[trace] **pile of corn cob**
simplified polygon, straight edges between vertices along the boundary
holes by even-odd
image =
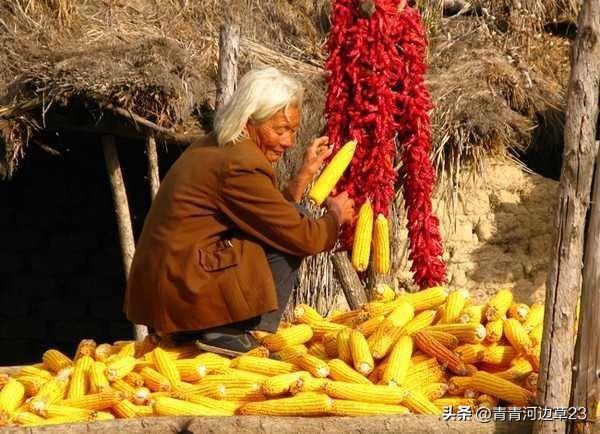
[[[440,414],[446,406],[495,406],[499,404],[522,406],[530,404],[535,394],[544,308],[538,304],[530,306],[514,303],[511,291],[501,290],[484,305],[471,304],[468,292],[436,287],[419,292],[397,296],[391,288],[381,285],[376,290],[378,299],[355,311],[333,313],[326,319],[307,305],[296,306],[294,323],[284,324],[276,334],[258,334],[262,346],[234,359],[210,353],[201,353],[193,346],[159,347],[149,338],[141,342],[125,341],[98,345],[92,340],[82,340],[73,359],[54,349],[44,352],[42,363],[24,367],[13,376],[0,376],[0,425],[40,425],[147,416],[221,416],[236,415],[313,416],[339,415],[350,416],[414,413]]]

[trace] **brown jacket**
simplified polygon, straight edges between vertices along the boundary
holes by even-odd
[[[246,140],[225,148],[216,147],[213,136],[209,135],[189,147],[172,166],[162,183],[145,221],[132,263],[125,298],[124,311],[131,322],[150,326],[161,333],[207,328],[242,320],[274,310],[278,307],[275,284],[262,246],[266,244],[292,255],[307,256],[331,249],[337,240],[338,226],[336,218],[329,213],[316,220],[301,215],[276,187],[276,177],[268,160],[253,141]]]

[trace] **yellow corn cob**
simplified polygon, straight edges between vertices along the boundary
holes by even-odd
[[[395,290],[385,283],[381,283],[376,285],[373,291],[373,299],[376,301],[384,301],[382,302],[392,301],[396,296]]]
[[[488,321],[495,321],[505,317],[507,312],[511,305],[513,301],[513,295],[511,291],[506,289],[501,289],[491,298],[488,304],[485,315]]]
[[[515,382],[521,381],[534,371],[531,364],[527,359],[523,358],[518,358],[513,361],[512,365],[509,369],[499,372],[493,374],[507,380]]]
[[[454,324],[443,324],[428,326],[422,330],[427,332],[434,331],[440,331],[454,335],[462,342],[467,343],[478,343],[483,341],[486,336],[486,329],[483,325],[474,323],[458,323]]]
[[[49,381],[49,380],[36,376],[29,375],[29,376],[24,375],[18,377],[17,380],[23,385],[25,389],[25,393],[26,397],[31,397],[38,393],[41,388],[45,383]]]
[[[417,292],[404,295],[401,297],[413,305],[415,311],[434,309],[446,301],[449,294],[449,289],[440,286],[437,286]]]
[[[208,375],[193,387],[196,388],[196,386],[203,386],[211,384],[216,385],[222,385],[228,388],[258,388],[255,386],[262,384],[263,381],[257,381],[252,378],[247,378],[234,376],[227,374],[216,374],[214,375]]]
[[[306,343],[312,338],[313,334],[312,328],[306,324],[298,324],[285,329],[280,330],[276,333],[266,337],[262,340],[261,344],[265,346],[269,351],[276,352],[288,346],[292,346]]]
[[[383,372],[381,379],[384,384],[401,385],[404,383],[408,370],[413,349],[413,342],[411,336],[402,336],[394,346],[389,356],[386,367]]]
[[[166,397],[157,397],[153,404],[154,412],[160,416],[182,416],[186,415],[197,416],[224,416],[228,415],[228,412],[206,407],[203,405],[182,400]]]
[[[530,342],[531,340],[532,345],[537,345],[541,343],[543,335],[543,324],[541,323],[534,327],[533,329],[529,334]]]
[[[106,366],[103,362],[95,361],[91,366],[88,372],[89,382],[89,388],[91,393],[96,393],[101,392],[109,388],[109,382],[105,374],[106,370]]]
[[[471,305],[465,307],[461,313],[459,317],[458,322],[463,323],[481,323],[482,321],[484,310],[486,306],[484,305]]]
[[[232,360],[231,367],[237,368],[242,370],[259,373],[265,375],[274,375],[293,372],[299,370],[291,363],[281,361],[251,356],[246,356],[244,355]]]
[[[498,398],[492,396],[487,394],[480,394],[477,398],[476,404],[480,407],[482,407],[493,408],[498,406],[499,402]]]
[[[80,408],[92,410],[103,410],[111,407],[116,404],[122,399],[122,395],[118,392],[114,391],[107,391],[98,393],[86,395],[78,398],[70,399],[66,399],[61,401],[57,401],[56,403],[63,406]]]
[[[478,344],[464,344],[459,346],[454,349],[454,352],[459,355],[459,356],[464,363],[471,364],[478,363],[483,361],[485,352],[487,347],[481,344],[477,343]]]
[[[434,331],[428,330],[430,331],[423,330],[423,331],[437,340],[445,346],[450,349],[454,349],[459,346],[460,341],[459,338],[452,334],[446,332],[440,331]]]
[[[373,211],[370,200],[368,198],[360,208],[357,219],[352,250],[352,264],[357,271],[365,271],[369,264],[370,251],[371,247],[371,242],[373,231]]]
[[[167,378],[171,386],[176,386],[181,382],[181,378],[174,361],[169,357],[164,350],[158,347],[152,351],[153,357],[153,361],[158,371]]]
[[[81,356],[88,356],[94,358],[97,345],[93,339],[82,339],[79,343],[74,356],[74,361],[78,360]]]
[[[483,357],[483,362],[495,365],[500,365],[504,366],[509,365],[510,361],[517,356],[517,352],[512,346],[504,345],[492,345],[490,346],[486,346]]]
[[[21,369],[17,375],[17,377],[26,376],[32,376],[39,377],[42,379],[49,380],[53,378],[53,375],[48,371],[44,369],[37,368],[33,366],[26,366]],[[0,387],[4,384],[0,383]],[[7,378],[8,381],[8,375]]]
[[[131,399],[134,404],[140,405],[144,405],[146,404],[148,399],[151,394],[151,392],[148,388],[144,387],[138,387],[140,388],[136,388],[134,393],[132,394]]]
[[[123,393],[124,397],[128,399],[134,394],[136,389],[133,386],[126,382],[122,379],[118,379],[111,383],[112,390],[113,389]]]
[[[293,363],[293,361],[303,354],[307,354],[308,350],[304,345],[300,344],[298,345],[290,346],[285,348],[278,352],[278,355],[282,361]]]
[[[373,385],[350,383],[335,381],[331,381],[324,384],[324,389],[327,394],[333,398],[353,400],[358,400],[366,402],[371,402],[383,404],[392,404],[396,405],[401,403],[408,395],[409,391],[404,387],[399,387],[383,385]]]
[[[472,389],[472,377],[466,376],[454,376],[449,379],[448,384],[448,393],[452,395],[463,395],[466,389]]]
[[[477,371],[472,377],[472,387],[477,391],[497,397],[517,406],[527,406],[533,399],[532,393],[525,389],[507,380],[500,378],[493,374],[482,371]]]
[[[195,357],[194,359],[201,362],[203,366],[205,366],[208,372],[218,369],[222,369],[230,367],[231,360],[225,357],[216,354],[210,353],[204,353]]]
[[[308,354],[312,355],[322,360],[328,360],[329,358],[324,345],[323,342],[313,342],[308,349]]]
[[[42,413],[45,418],[64,417],[76,417],[82,420],[91,420],[94,415],[94,411],[92,410],[73,407],[55,404],[49,404]]]
[[[338,332],[348,327],[346,325],[331,322],[323,320],[325,321],[316,322],[312,323],[311,326],[315,337],[321,337],[326,334],[332,332]]]
[[[443,311],[442,316],[439,322],[441,324],[451,324],[457,322],[462,311],[469,297],[468,291],[464,290],[457,290],[449,293],[445,303]]]
[[[334,358],[338,356],[337,339],[337,333],[328,333],[322,336],[322,340],[326,353],[328,357]]]
[[[254,402],[246,404],[239,409],[238,413],[242,415],[261,415],[284,416],[310,416],[325,415],[331,410],[332,404],[331,398],[324,394],[320,393],[310,393],[308,394],[298,395],[287,398],[276,399],[260,402]]]
[[[404,399],[403,404],[413,412],[417,414],[428,414],[433,415],[442,413],[438,407],[431,401],[421,392],[413,389],[409,392],[408,396]]]
[[[290,387],[290,392],[292,395],[296,395],[308,392],[322,392],[325,386],[330,380],[323,378],[304,377],[303,380],[293,384]]]
[[[411,320],[403,327],[403,333],[410,336],[419,331],[431,325],[435,317],[436,312],[433,310],[424,310],[420,312]]]
[[[356,370],[364,375],[368,375],[374,368],[374,362],[366,339],[359,331],[354,330],[350,332],[349,343],[354,367]]]
[[[448,384],[441,382],[437,383],[433,383],[429,384],[417,389],[420,392],[428,399],[431,401],[438,399],[445,395],[448,390]]]
[[[245,355],[249,355],[259,357],[267,358],[270,356],[270,352],[266,347],[262,346],[258,346],[244,353]]]
[[[106,362],[106,361],[113,353],[113,349],[112,345],[108,344],[103,344],[97,345],[97,346],[94,353],[94,357],[96,361]]]
[[[50,349],[45,352],[42,357],[45,368],[56,373],[65,368],[72,367],[73,363],[71,359],[61,352],[54,349]]]
[[[138,372],[130,372],[124,377],[123,378],[124,381],[134,387],[140,387],[144,385],[144,380]]]
[[[400,298],[395,299],[387,302],[383,301],[373,301],[365,304],[360,308],[368,314],[369,318],[372,318],[380,316],[385,316],[389,314],[396,307],[399,302]]]
[[[15,379],[10,379],[4,386],[0,392],[0,420],[6,420],[21,406],[25,399],[25,386]]]
[[[145,385],[151,390],[156,392],[161,391],[167,391],[171,390],[171,384],[167,378],[163,375],[157,371],[151,368],[145,367],[140,371],[140,375],[144,378]]]
[[[378,363],[374,370],[366,377],[370,382],[374,384],[379,383],[380,380],[384,370],[385,370],[387,363],[384,361],[380,361],[382,362]],[[341,380],[339,381],[344,381],[349,382],[346,380]]]
[[[59,379],[56,378],[47,382],[41,387],[39,391],[29,402],[29,410],[37,414],[40,414],[40,412],[44,411],[47,406],[62,399],[66,392],[68,383],[67,380]]]
[[[524,329],[529,333],[538,325],[543,324],[544,316],[544,305],[540,303],[535,303],[530,306],[529,312],[526,319],[523,324]]]
[[[205,377],[207,373],[206,366],[196,359],[181,359],[174,361],[174,364],[179,373],[181,380],[186,381],[193,382],[198,381]],[[143,385],[143,377],[142,379],[142,384],[135,384],[139,386]]]
[[[187,401],[197,404],[199,404],[207,408],[221,412],[228,416],[234,415],[237,409],[242,405],[243,405],[244,401],[237,402],[233,401],[228,401],[210,398],[205,396],[191,395],[186,398]]]
[[[379,328],[369,337],[368,341],[371,352],[375,359],[380,359],[386,356],[392,347],[403,334],[410,335],[412,332],[429,324],[433,321],[433,311],[425,311],[420,313],[414,317],[414,310],[411,305],[402,301],[388,316],[381,324]]]
[[[261,383],[267,379],[271,375],[266,375],[254,372],[233,368],[229,368],[219,371],[212,371],[211,377],[218,375],[216,374],[227,375],[236,378],[251,380],[258,383]]]
[[[294,309],[294,318],[296,322],[312,325],[311,324],[315,323],[325,321],[325,320],[315,309],[308,305],[304,304],[298,304]]]
[[[72,375],[70,381],[67,393],[67,398],[76,398],[85,395],[87,392],[89,387],[88,372],[94,361],[90,356],[84,355],[76,360]]]
[[[60,370],[60,371],[56,373],[55,378],[68,381],[72,374],[73,368],[72,366],[70,367],[64,368]]]
[[[342,330],[337,334],[337,354],[340,359],[348,363],[352,363],[352,355],[350,345],[350,341],[351,329],[346,328]]]
[[[503,336],[504,332],[504,319],[499,319],[497,320],[487,322],[485,327],[486,331],[486,342],[491,343],[498,343]]]
[[[126,400],[122,400],[115,405],[112,409],[116,415],[120,418],[133,418],[137,416],[136,407],[131,401]]]
[[[14,417],[13,421],[17,424],[23,426],[33,426],[42,424],[46,421],[44,418],[33,413],[25,411],[22,411],[17,413]]]
[[[111,382],[116,380],[122,378],[134,369],[136,363],[136,359],[131,356],[121,356],[121,357],[111,362],[106,365],[106,375],[107,379]]]
[[[335,186],[352,160],[357,144],[356,140],[351,140],[344,144],[335,154],[315,182],[308,195],[309,200],[314,204],[320,206],[328,196]]]
[[[331,414],[337,416],[367,416],[374,415],[372,416],[399,414],[406,414],[410,412],[407,407],[400,405],[381,404],[377,403],[334,399],[330,413]]]
[[[328,364],[324,361],[316,357],[306,353],[301,355],[295,359],[293,363],[302,369],[310,372],[314,376],[318,378],[324,378],[330,375],[330,370]]]
[[[520,303],[513,303],[508,310],[507,315],[509,318],[513,318],[517,320],[522,323],[526,320],[529,312],[529,308],[526,304]]]
[[[371,318],[358,325],[355,329],[363,334],[367,338],[371,336],[378,328],[385,319],[385,316],[381,315],[376,317]]]
[[[385,274],[389,273],[391,261],[390,256],[389,233],[389,226],[387,218],[383,214],[379,213],[376,218],[373,231],[373,262],[374,272],[378,274]]]
[[[428,355],[421,352],[421,351],[418,350],[413,352],[413,356],[411,357],[410,364],[411,368],[415,365],[421,362],[435,360]]]
[[[463,407],[470,407],[473,409],[476,407],[477,403],[476,399],[470,398],[453,397],[451,398],[441,398],[433,401],[433,403],[441,412],[446,408],[454,409],[454,411],[457,411],[458,407],[462,406]]]
[[[96,411],[94,416],[93,419],[95,421],[112,420],[116,419],[112,413],[105,411]]]
[[[330,370],[330,377],[335,380],[340,381],[352,383],[367,384],[373,384],[369,380],[362,375],[341,359],[331,359],[328,363]]]
[[[368,319],[368,314],[361,310],[351,310],[353,311],[340,312],[330,316],[329,321],[336,323],[345,325],[349,327],[353,327],[359,323],[361,323]]]
[[[533,345],[528,335],[519,321],[513,318],[510,318],[504,321],[504,334],[513,347],[519,352],[526,352],[530,350]]]
[[[200,352],[195,344],[190,344],[186,345],[181,345],[172,347],[170,346],[160,347],[167,353],[171,359],[176,360],[193,358],[199,355]]]
[[[457,354],[447,348],[430,336],[423,332],[418,332],[413,335],[414,343],[420,350],[429,355],[436,358],[443,366],[447,366],[449,370],[450,370],[457,375],[466,375],[468,371],[465,363],[461,361]]]
[[[252,386],[238,387],[231,387],[225,386],[225,399],[233,401],[261,401],[266,399],[266,398],[261,389],[261,385],[255,382]],[[214,395],[210,397],[215,398]]]
[[[369,347],[374,359],[380,360],[387,356],[387,355],[401,336],[405,335],[404,327],[395,327],[384,333],[379,330],[369,337],[367,341],[369,343]]]
[[[292,373],[276,375],[265,380],[262,386],[262,392],[267,396],[275,396],[289,393],[291,387],[300,381],[302,381],[311,375],[305,371],[298,371]]]

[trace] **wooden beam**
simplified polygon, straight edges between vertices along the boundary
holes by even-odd
[[[157,193],[159,188],[160,183],[159,170],[157,150],[156,142],[153,136],[151,135],[147,137],[146,144],[146,151],[148,166],[148,177],[150,185],[151,196],[151,200],[153,200]]]
[[[368,301],[365,292],[356,272],[353,267],[348,257],[347,252],[342,251],[334,253],[331,257],[335,273],[342,287],[346,299],[349,305],[352,310],[359,309],[362,305]]]
[[[580,13],[577,38],[574,43],[566,113],[564,150],[555,227],[555,238],[547,287],[540,371],[537,395],[537,405],[549,407],[569,406],[570,400],[574,346],[574,333],[576,304],[580,294],[584,245],[585,220],[590,200],[591,187],[598,146],[595,135],[598,112],[600,57],[600,2],[596,0],[585,0]],[[534,422],[534,433],[564,433],[566,429],[566,420],[552,420]]]
[[[227,24],[220,27],[219,42],[219,57],[215,109],[217,110],[230,98],[234,91],[236,86],[238,71],[239,48],[240,40],[240,30],[237,25]]]
[[[127,196],[120,163],[114,137],[109,135],[102,136],[102,142],[107,172],[110,183],[117,222],[125,278],[127,281],[135,249],[135,245]],[[134,325],[134,332],[135,338],[141,340],[147,333],[146,326]]]
[[[569,433],[592,434],[592,422],[600,423],[600,414],[595,413],[600,409],[600,353],[600,318],[598,314],[600,310],[600,259],[597,254],[600,250],[600,151],[597,157],[592,197],[592,202],[585,244],[582,290],[580,305],[580,318],[578,330],[578,340],[575,353],[574,384],[574,391],[571,406],[578,408],[583,407],[587,409],[588,420],[575,420],[569,421]]]

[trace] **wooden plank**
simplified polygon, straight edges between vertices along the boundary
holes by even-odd
[[[159,188],[160,183],[159,168],[157,150],[156,142],[153,136],[151,135],[146,138],[146,151],[148,166],[148,177],[150,185],[151,196],[151,200],[153,200],[157,193]]]
[[[600,3],[596,0],[585,0],[579,18],[578,33],[574,46],[567,104],[565,131],[565,141],[559,191],[559,199],[555,225],[556,231],[546,295],[544,328],[537,396],[538,405],[550,407],[568,406],[570,399],[574,343],[575,312],[577,300],[580,295],[581,273],[584,245],[585,219],[590,199],[591,186],[598,145],[595,139],[595,131],[598,114],[600,55]],[[567,427],[565,420],[535,421],[534,433],[564,433]]]
[[[219,54],[216,97],[215,108],[218,110],[230,98],[234,91],[236,86],[238,71],[239,48],[240,38],[240,30],[237,25],[227,24],[220,27],[219,42]]]
[[[367,298],[365,292],[356,272],[353,267],[348,257],[347,252],[343,251],[334,253],[331,258],[336,276],[340,282],[346,299],[349,305],[352,310],[359,309],[363,304],[367,302]]]
[[[580,316],[578,341],[575,353],[574,388],[573,399],[571,405],[575,407],[586,407],[589,420],[586,420],[569,421],[569,433],[590,434],[592,429],[591,421],[599,419],[597,411],[600,400],[600,319],[599,315],[600,309],[600,258],[598,254],[600,250],[600,151],[596,161],[596,167],[592,197],[592,202],[585,244],[583,277],[580,307]]]

